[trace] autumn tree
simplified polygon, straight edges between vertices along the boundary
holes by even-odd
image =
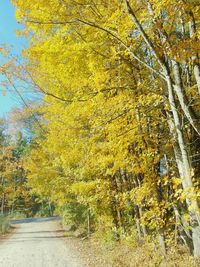
[[[39,109],[44,118],[45,138],[39,140],[39,146],[32,151],[30,159],[27,164],[31,186],[40,194],[51,198],[59,205],[69,201],[74,197],[94,215],[97,229],[99,222],[109,227],[122,230],[128,233],[134,224],[139,236],[156,235],[165,254],[166,240],[170,238],[184,242],[194,250],[194,256],[200,255],[199,195],[199,151],[198,142],[200,133],[199,114],[199,74],[199,27],[198,21],[200,9],[197,1],[135,0],[86,1],[56,0],[27,1],[13,0],[17,8],[16,17],[25,27],[24,34],[30,35],[30,47],[23,53],[28,62],[24,68],[26,76],[43,95],[43,107]]]

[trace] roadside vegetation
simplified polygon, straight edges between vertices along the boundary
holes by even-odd
[[[0,235],[3,234],[7,233],[9,231],[10,227],[9,219],[8,218],[4,216],[0,216]]]
[[[177,266],[178,267],[199,267],[200,262],[189,254],[186,247],[184,246],[171,247],[168,251],[167,255],[162,255],[159,250],[157,245],[152,241],[148,240],[136,240],[133,236],[131,240],[123,240],[119,242],[104,241],[100,238],[85,239],[84,241],[79,241],[71,239],[71,244],[73,244],[74,248],[79,250],[80,256],[83,260],[83,262],[86,262],[88,267],[98,267],[102,266],[109,267],[171,267]]]

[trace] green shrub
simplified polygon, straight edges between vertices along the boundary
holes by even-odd
[[[14,212],[8,215],[9,220],[10,219],[23,219],[27,217],[25,213],[23,212]]]
[[[42,204],[34,216],[37,217],[49,217],[53,215],[51,210],[50,209],[49,205],[47,204],[43,205]]]
[[[71,204],[66,204],[62,207],[61,212],[63,220],[63,224],[66,225],[73,224],[77,226],[78,227],[82,225],[82,226],[86,225],[86,223],[88,212],[88,208],[83,205],[76,203],[69,203]]]
[[[9,221],[7,217],[1,216],[0,217],[0,234],[5,234],[7,231],[8,233],[8,231],[10,227]]]

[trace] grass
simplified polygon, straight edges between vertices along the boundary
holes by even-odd
[[[10,227],[9,221],[7,217],[3,216],[0,216],[0,234],[4,234],[7,233]]]
[[[10,220],[21,219],[27,218],[26,214],[22,212],[15,212],[10,214],[6,217],[9,218]]]

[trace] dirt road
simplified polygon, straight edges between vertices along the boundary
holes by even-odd
[[[28,219],[14,222],[16,229],[13,234],[6,238],[0,241],[0,267],[67,267],[83,267],[78,258],[72,250],[69,243],[64,241],[64,233],[59,227],[56,218],[47,218],[45,219]]]

